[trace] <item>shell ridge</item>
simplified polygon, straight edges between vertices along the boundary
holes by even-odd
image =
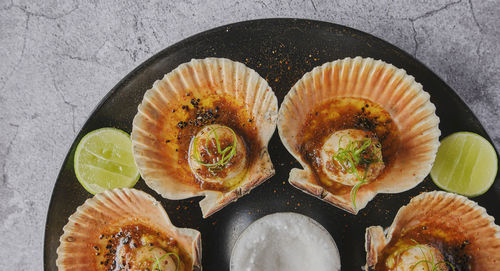
[[[182,76],[182,79],[185,85],[181,89],[185,90],[189,90],[195,95],[200,95],[201,86],[202,86],[201,78],[197,77],[200,75],[200,68],[199,70],[200,62],[196,59],[191,59],[191,61],[180,65],[184,65],[183,68],[178,69],[179,75]]]
[[[203,65],[203,62],[198,60],[196,63],[200,66],[201,71],[199,76],[198,77],[198,78],[203,77],[205,78],[207,86],[207,89],[213,89],[213,87],[211,87],[215,85],[214,79],[212,74],[209,70],[207,66],[208,65]],[[202,85],[204,84],[202,83],[201,83]]]
[[[256,77],[255,88],[258,91],[254,91],[250,93],[252,95],[247,95],[249,94],[247,91],[246,95],[248,98],[247,107],[248,105],[252,105],[253,106],[249,106],[250,111],[252,115],[252,116],[256,116],[260,110],[259,106],[256,101],[258,101],[259,96],[258,96],[260,91],[259,91],[262,87],[263,82],[260,79],[259,81]]]
[[[148,122],[154,122],[155,120],[154,118],[149,115],[149,113],[145,112],[143,108],[139,108],[138,111],[138,113],[141,115],[136,115],[141,119],[138,119],[138,122],[143,123],[150,121]]]
[[[336,62],[332,62],[330,65],[332,69],[331,75],[332,81],[332,89],[336,91],[335,92],[330,94],[334,95],[338,95],[340,88],[340,83],[339,68],[338,61]],[[326,63],[325,65],[327,65]],[[301,79],[300,81],[302,81]]]
[[[347,68],[345,64],[347,62],[351,59],[350,58],[346,58],[346,59],[340,61],[339,64],[339,77],[338,92],[343,93],[345,93],[346,85],[346,81],[347,81],[346,77],[348,74],[346,71]]]
[[[374,78],[373,87],[376,91],[371,93],[384,93],[384,90],[391,87],[390,82],[394,75],[395,75],[395,71],[397,70],[394,66],[387,64],[384,63],[379,60],[377,63],[380,67],[379,66],[380,70],[377,77]],[[380,97],[381,96],[377,97],[377,103],[381,101]]]
[[[255,118],[259,118],[264,123],[263,127],[259,129],[259,134],[262,141],[264,141],[263,143],[267,146],[269,141],[273,134],[276,127],[276,114],[272,111],[271,110],[263,112],[265,110],[263,109],[274,107],[273,103],[272,105],[273,100],[271,96],[269,95],[265,95],[263,103],[262,101],[263,108],[261,113],[265,113],[264,114],[260,114]]]
[[[235,91],[235,99],[239,100],[244,102],[246,107],[248,108],[249,106],[246,102],[245,96],[248,91],[249,90],[253,89],[253,85],[251,79],[251,75],[252,75],[248,70],[247,71],[243,65],[238,65],[237,67],[237,71],[234,76],[238,76],[237,82],[239,82],[240,87],[239,88],[237,83],[236,83],[234,87]]]
[[[146,113],[147,114],[144,114],[148,119],[153,120],[163,115],[161,112],[163,111],[156,102],[155,102],[150,98],[146,98],[146,95],[144,98],[145,103],[151,106],[154,110],[153,112],[156,117],[156,118],[153,117]]]
[[[158,83],[155,82],[155,86],[154,84],[151,92],[148,90],[145,94],[149,92],[151,96],[157,95],[159,96],[161,100],[163,100],[165,106],[167,106],[173,101],[175,101],[179,99],[176,94],[177,94],[173,88],[172,90],[172,84],[169,84],[169,77],[165,75],[162,80],[157,80]]]
[[[415,102],[415,98],[417,95],[410,90],[406,90],[402,95],[397,105],[398,114],[403,123],[406,122],[413,121],[413,119],[407,118],[413,113],[411,110],[411,103]]]
[[[365,68],[365,72],[364,83],[366,90],[368,94],[367,96],[370,100],[375,98],[374,97],[374,86],[373,88],[374,82],[374,78],[376,75],[375,62],[372,58],[368,58],[363,60],[363,65]]]
[[[331,70],[332,69],[330,65],[323,65],[321,69],[321,80],[325,82],[325,83],[319,96],[318,99],[322,100],[326,98],[328,95],[328,93],[334,91],[330,78],[329,73]]]
[[[384,70],[385,66],[384,63],[379,60],[375,60],[371,59],[370,61],[371,65],[371,72],[369,76],[366,84],[372,88],[371,94],[372,96],[376,94],[378,89],[377,87],[380,82],[381,78],[383,75]]]
[[[245,104],[249,109],[249,110],[254,117],[257,111],[256,106],[254,102],[255,101],[255,97],[251,95],[249,95],[246,91],[244,94],[244,98]],[[250,74],[248,79],[250,82],[248,85],[248,87],[252,87],[254,89],[259,89],[260,87],[260,81],[256,78],[258,75],[251,73],[253,74]]]
[[[191,76],[192,74],[193,80],[194,89],[202,89],[203,85],[202,81],[199,74],[203,74],[203,69],[200,73],[199,71],[198,73],[197,66],[199,70],[200,66],[204,66],[202,65],[200,65],[198,61],[194,60],[191,61],[192,65],[189,65],[190,71]]]
[[[169,73],[169,74],[164,75],[163,79],[161,80],[163,83],[165,91],[161,93],[163,94],[161,95],[166,95],[165,99],[170,102],[173,101],[177,101],[181,99],[179,92],[176,86],[175,87],[171,80],[174,75]],[[159,91],[155,90],[155,91],[151,93],[159,93]],[[143,106],[143,104],[141,101],[141,106]]]
[[[356,57],[356,58],[352,59],[351,63],[349,63],[350,65],[349,78],[348,83],[349,81],[348,89],[352,89],[353,91],[351,92],[353,96],[362,97],[362,84],[360,87],[360,81],[359,79],[361,75],[360,70],[360,59]]]
[[[224,59],[217,59],[218,66],[219,64],[221,68],[221,70],[223,89],[224,95],[228,95],[232,96],[229,91],[231,89],[232,83],[233,81],[234,83],[234,74],[232,77],[233,72],[232,71],[232,66]]]
[[[252,117],[259,117],[260,120],[259,114],[260,115],[259,113],[264,111],[263,107],[264,103],[265,94],[265,90],[267,83],[264,81],[259,80],[259,86],[257,89],[255,96],[255,100],[253,101],[252,108]],[[264,122],[263,117],[262,119]]]
[[[289,99],[293,104],[294,108],[294,112],[304,114],[308,113],[305,111],[309,109],[305,107],[307,106],[302,106],[301,108],[301,104],[303,104],[307,105],[306,100],[305,102],[306,97],[302,97],[304,96],[297,90],[305,88],[304,83],[301,81],[299,85],[297,87],[295,93],[291,93],[294,95],[292,96],[288,96],[291,98]],[[298,114],[296,114],[296,116],[301,116]],[[296,98],[292,100],[292,97]]]
[[[310,99],[310,94],[308,90],[310,89],[309,86],[311,83],[309,78],[311,78],[313,77],[309,74],[307,74],[308,80],[304,82],[302,82],[303,86],[302,89],[303,89],[307,90],[302,92],[305,92],[301,95],[297,95],[297,97],[300,97],[300,99],[302,102],[302,111],[307,114],[310,109],[307,105],[313,104],[312,103]],[[297,105],[300,109],[300,105],[298,100],[297,103]]]
[[[371,99],[373,98],[370,96],[371,92],[370,89],[367,84],[367,80],[366,79],[369,73],[369,68],[368,70],[367,63],[368,61],[361,58],[359,58],[359,66],[360,66],[359,70],[359,74],[356,80],[361,82],[358,82],[360,93],[359,96],[362,97],[367,97]]]
[[[388,81],[387,85],[383,88],[382,93],[382,95],[378,98],[381,100],[385,100],[390,101],[395,97],[394,93],[396,93],[399,91],[396,91],[402,87],[404,83],[404,79],[406,75],[406,71],[399,69],[395,69],[395,71],[391,78]],[[395,91],[391,91],[392,88]],[[392,102],[388,102],[389,105]],[[395,114],[391,114],[391,116],[393,115]]]

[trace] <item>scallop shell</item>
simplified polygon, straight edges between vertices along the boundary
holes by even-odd
[[[455,229],[454,231],[463,231],[465,235],[465,239],[469,241],[466,253],[472,257],[470,270],[500,270],[500,227],[494,223],[494,218],[488,215],[485,209],[474,202],[463,196],[440,191],[421,193],[420,195],[412,199],[409,204],[400,208],[392,224],[387,231],[387,235],[384,234],[384,229],[380,226],[370,226],[366,230],[365,248],[367,252],[366,259],[367,261],[366,268],[372,268],[376,265],[379,254],[390,241],[399,237],[405,229],[414,227],[425,221],[432,221],[440,225]]]
[[[60,238],[60,245],[57,250],[58,257],[56,263],[58,270],[86,271],[91,270],[97,270],[95,251],[92,244],[99,243],[99,235],[106,231],[118,231],[120,227],[140,223],[167,236],[174,238],[178,243],[191,257],[193,270],[201,270],[201,235],[197,230],[186,228],[178,228],[173,225],[160,203],[147,193],[134,189],[123,188],[110,190],[100,193],[89,199],[70,216],[68,222],[63,229],[64,233]]]
[[[398,193],[411,189],[420,183],[430,172],[439,144],[440,131],[438,127],[439,119],[435,114],[435,106],[431,103],[429,94],[423,90],[422,85],[416,82],[412,76],[406,74],[405,70],[397,68],[380,60],[376,61],[371,58],[356,57],[333,61],[322,65],[305,74],[291,89],[284,99],[279,111],[278,126],[279,135],[286,148],[300,163],[304,169],[292,169],[290,173],[289,182],[299,189],[347,211],[355,214],[367,204],[378,193]],[[408,147],[404,155],[399,155],[391,168],[384,174],[374,181],[362,186],[357,193],[356,203],[357,208],[353,207],[349,194],[339,195],[332,194],[322,187],[312,182],[314,178],[312,170],[299,153],[300,143],[297,136],[309,113],[317,106],[331,98],[354,97],[367,99],[379,105],[387,111],[397,126],[400,134],[400,141],[404,142]]]
[[[277,117],[277,98],[265,80],[258,73],[241,63],[221,58],[208,58],[200,60],[194,59],[190,62],[182,64],[159,80],[154,83],[153,87],[146,92],[143,100],[133,121],[132,139],[134,157],[142,178],[146,181],[147,185],[167,199],[177,200],[200,196],[206,196],[200,203],[203,217],[207,217],[219,210],[231,202],[236,200],[272,176],[275,172],[267,148],[268,143],[275,130]],[[178,172],[185,170],[176,162],[181,159],[176,152],[164,144],[163,131],[174,131],[179,120],[169,115],[174,105],[180,106],[179,101],[188,94],[201,98],[213,95],[220,97],[227,97],[239,102],[251,118],[258,131],[258,137],[261,144],[257,150],[258,158],[255,163],[248,165],[246,176],[237,187],[225,192],[202,189],[199,184],[179,182]]]

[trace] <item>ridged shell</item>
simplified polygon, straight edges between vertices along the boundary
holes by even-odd
[[[193,270],[201,270],[201,236],[199,232],[193,229],[175,227],[171,222],[167,214],[159,202],[147,193],[138,190],[125,188],[110,190],[100,193],[84,202],[69,219],[68,223],[63,228],[64,233],[60,238],[60,245],[57,250],[58,257],[56,263],[58,270],[84,271],[96,270],[96,251],[92,248],[93,244],[99,243],[99,237],[103,232],[118,231],[120,227],[140,223],[167,236],[175,239],[178,243],[192,258]]]
[[[485,209],[475,202],[470,200],[463,196],[441,191],[434,191],[420,194],[412,199],[409,204],[400,208],[392,224],[387,231],[387,238],[381,226],[370,226],[366,231],[365,248],[367,252],[367,267],[374,267],[377,262],[378,255],[392,239],[397,239],[404,230],[415,226],[424,221],[434,221],[448,228],[453,228],[455,232],[463,231],[465,235],[465,239],[469,241],[467,248],[467,254],[472,257],[472,270],[487,270],[489,271],[500,270],[500,227],[494,223],[494,218],[488,215]]]
[[[207,58],[202,60],[194,59],[188,63],[182,64],[159,80],[154,83],[153,87],[146,92],[142,102],[138,108],[138,112],[133,121],[132,139],[134,157],[142,177],[151,188],[166,198],[175,200],[199,196],[206,196],[200,203],[203,217],[207,217],[231,202],[236,200],[272,176],[275,172],[268,153],[267,146],[270,139],[276,128],[277,112],[277,98],[267,83],[258,73],[241,63],[222,58]],[[259,140],[261,144],[257,150],[258,158],[255,163],[248,166],[245,179],[236,187],[227,192],[201,189],[199,185],[179,181],[178,173],[186,170],[176,162],[183,157],[178,157],[176,151],[165,144],[161,134],[167,131],[179,130],[176,126],[180,120],[169,115],[173,108],[180,107],[179,101],[188,94],[192,97],[204,98],[212,95],[229,98],[240,103],[253,120],[253,124],[257,127]],[[188,176],[190,172],[183,175]]]
[[[412,76],[406,74],[405,70],[397,68],[380,60],[376,61],[371,58],[356,57],[333,61],[322,65],[305,74],[291,89],[284,99],[279,111],[278,126],[279,135],[286,148],[301,164],[304,169],[292,169],[290,173],[289,182],[299,189],[347,211],[355,214],[361,209],[378,193],[398,193],[411,189],[420,183],[430,172],[439,144],[440,131],[438,127],[439,119],[435,114],[435,106],[431,103],[429,94],[423,90],[422,85],[416,82]],[[392,167],[382,176],[366,185],[361,186],[357,194],[356,202],[357,208],[353,207],[349,194],[335,195],[311,181],[314,177],[311,167],[304,161],[299,152],[298,134],[307,117],[317,106],[330,99],[343,97],[357,97],[366,99],[379,105],[387,111],[399,129],[400,142],[405,142],[407,148],[404,155],[398,155]]]

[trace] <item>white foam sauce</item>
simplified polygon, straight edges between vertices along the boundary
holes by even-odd
[[[307,270],[324,271],[333,271],[340,270],[340,258],[338,250],[334,241],[330,234],[318,223],[312,219],[306,216],[294,213],[276,213],[262,218],[250,225],[242,234],[237,241],[233,249],[231,260],[231,271],[282,271],[302,271]]]

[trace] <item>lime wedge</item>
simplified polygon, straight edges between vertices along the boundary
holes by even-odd
[[[106,190],[116,188],[133,187],[139,179],[139,174],[134,161],[132,151],[132,144],[129,135],[121,130],[113,128],[102,128],[91,132],[84,136],[78,144],[74,158],[74,167],[77,179],[88,192],[95,194],[102,192]]]
[[[496,177],[498,160],[496,153],[492,145],[484,138],[474,133],[468,132],[458,132],[448,136],[442,140],[432,169],[430,175],[436,185],[442,189],[452,192],[471,197],[478,196],[485,193],[492,185]]]

